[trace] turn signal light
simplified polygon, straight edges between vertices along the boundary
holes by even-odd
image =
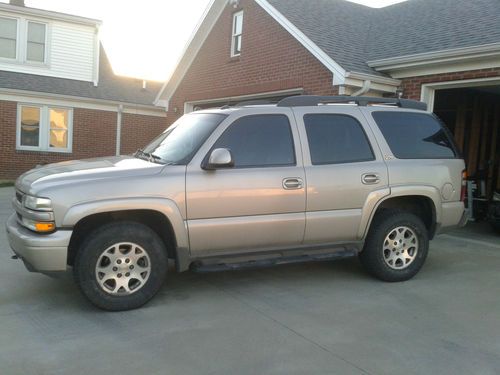
[[[27,228],[35,232],[40,233],[48,233],[53,231],[56,229],[55,224],[54,222],[42,222],[33,220],[26,218],[22,217],[22,224]]]
[[[54,223],[40,222],[36,222],[34,225],[37,232],[50,232],[54,230],[55,229],[55,225]]]

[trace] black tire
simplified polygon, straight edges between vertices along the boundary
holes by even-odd
[[[427,229],[421,219],[415,215],[406,212],[393,210],[383,210],[375,216],[365,242],[363,251],[359,254],[359,258],[363,266],[369,274],[382,281],[393,282],[405,281],[410,279],[417,274],[422,267],[427,257],[429,245],[429,238]],[[393,269],[386,261],[386,257],[385,253],[390,255],[391,251],[384,248],[386,237],[390,235],[397,227],[406,227],[411,230],[418,241],[417,250],[412,261],[406,265],[403,260],[398,260],[400,269]],[[413,248],[407,252],[413,252]],[[394,252],[398,250],[391,250]]]
[[[75,281],[83,294],[92,304],[102,309],[110,311],[119,311],[135,309],[145,304],[156,294],[161,287],[167,274],[168,258],[164,244],[157,234],[148,226],[134,222],[121,221],[107,224],[87,234],[86,239],[82,244],[75,258],[73,273]],[[147,254],[148,272],[143,273],[147,279],[142,284],[136,280],[131,280],[141,286],[129,294],[117,295],[105,290],[98,282],[96,268],[98,261],[102,259],[103,253],[118,243],[131,243],[136,244]],[[124,263],[121,267],[125,267]]]

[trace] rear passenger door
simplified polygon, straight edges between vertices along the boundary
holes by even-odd
[[[358,108],[351,106],[334,105],[336,106],[320,106],[316,108],[298,108],[294,110],[303,144],[304,156],[304,164],[307,183],[305,244],[331,243],[356,241],[361,237],[360,226],[364,205],[389,193],[387,168],[374,136]]]

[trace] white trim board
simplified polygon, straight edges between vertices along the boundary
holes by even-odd
[[[367,64],[378,71],[390,73],[392,77],[399,78],[448,73],[500,67],[500,43],[491,44],[424,53],[371,61]]]
[[[210,32],[224,10],[228,0],[211,0],[184,49],[175,67],[170,76],[166,81],[158,93],[154,103],[159,106],[161,105],[168,110],[169,106],[169,102],[171,98],[184,78],[199,51],[203,45]]]
[[[217,22],[224,10],[227,4],[227,0],[212,0],[184,50],[183,54],[172,74],[161,89],[158,94],[155,101],[155,105],[162,105],[168,110],[169,106],[169,102],[188,71],[210,32]],[[300,43],[328,69],[333,73],[333,80],[332,85],[342,85],[345,81],[346,70],[343,68],[322,50],[266,0],[253,0],[260,6],[274,19],[281,25]]]
[[[462,80],[449,81],[428,83],[422,85],[421,90],[421,101],[427,103],[428,107],[428,111],[431,112],[434,110],[434,104],[435,94],[436,90],[445,89],[476,87],[489,86],[496,85],[500,85],[500,77],[488,77],[490,78],[485,78]]]
[[[102,100],[69,96],[18,90],[0,89],[0,101],[25,102],[35,102],[42,105],[51,105],[78,108],[117,112],[120,105],[123,105],[123,113],[162,117],[166,117],[164,109],[158,107],[138,105],[113,101]]]
[[[61,20],[69,22],[78,24],[91,25],[101,25],[102,21],[94,19],[73,15],[51,11],[39,9],[28,7],[21,7],[3,3],[0,3],[0,10],[2,11],[14,13],[22,15],[27,15],[40,17],[49,20]]]
[[[333,73],[333,85],[342,85],[345,81],[346,70],[343,68],[328,55],[311,40],[266,0],[254,0],[259,5],[282,26],[300,43],[327,68]]]

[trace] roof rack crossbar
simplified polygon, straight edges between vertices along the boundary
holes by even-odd
[[[345,96],[325,96],[303,95],[299,96],[294,96],[282,99],[276,106],[281,107],[316,106],[322,104],[349,103],[354,103],[360,106],[367,106],[370,104],[395,105],[402,108],[421,110],[427,110],[427,103],[407,99],[391,98]]]

